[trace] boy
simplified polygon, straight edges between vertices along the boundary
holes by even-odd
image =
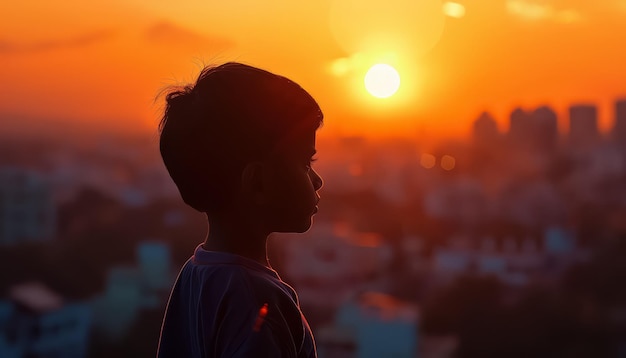
[[[312,215],[316,212],[322,180],[311,167],[315,150],[315,135],[322,122],[322,113],[316,101],[297,84],[281,76],[239,63],[228,63],[203,70],[195,84],[170,93],[166,97],[167,105],[160,126],[160,151],[166,167],[186,203],[207,216],[209,224],[208,236],[182,268],[170,296],[163,322],[158,351],[158,357],[316,357],[315,345],[311,331],[300,309],[296,293],[271,268],[266,257],[266,239],[271,232],[305,232],[310,228]]]

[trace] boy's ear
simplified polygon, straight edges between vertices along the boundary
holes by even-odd
[[[264,189],[263,185],[264,177],[264,171],[265,169],[263,163],[256,161],[247,164],[244,168],[242,172],[241,180],[242,192],[246,194],[249,194],[251,198],[258,202],[263,200],[263,193]]]

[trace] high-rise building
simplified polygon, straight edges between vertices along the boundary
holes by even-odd
[[[532,134],[531,124],[529,119],[530,115],[523,109],[518,107],[511,112],[510,119],[510,125],[508,135],[510,141],[513,145],[518,147],[523,146],[532,138],[531,134]]]
[[[104,292],[92,300],[93,318],[93,327],[95,332],[104,339],[110,342],[119,342],[129,333],[142,311],[147,310],[158,309],[167,299],[170,288],[175,278],[171,269],[170,249],[167,244],[157,241],[143,241],[136,247],[137,262],[136,266],[115,266],[109,269],[106,285]]]
[[[169,290],[173,280],[170,250],[169,246],[165,242],[152,241],[146,241],[138,244],[136,249],[139,269],[143,278],[144,284],[150,291]]]
[[[549,106],[542,106],[529,113],[521,108],[517,108],[511,113],[510,118],[509,140],[513,146],[519,149],[536,151],[542,153],[555,149],[558,138],[557,115]]]
[[[620,99],[615,102],[615,110],[614,125],[612,131],[613,139],[620,143],[626,144],[626,98],[624,99]]]
[[[497,140],[500,134],[498,128],[497,124],[491,114],[487,112],[483,112],[473,123],[473,136],[474,140],[478,143],[492,143]]]
[[[91,322],[91,309],[88,302],[67,302],[59,295],[40,282],[28,282],[11,287],[9,291],[9,300],[0,301],[0,357],[86,357],[88,353],[89,337]]]
[[[403,301],[391,295],[376,292],[368,291],[354,296],[342,304],[338,309],[333,323],[320,329],[318,345],[321,356],[336,357],[357,357],[361,358],[380,357],[418,357],[419,337],[419,307],[412,303]]]
[[[56,230],[56,210],[49,186],[35,173],[13,168],[0,168],[0,246],[16,245],[23,242],[47,240],[53,238]]]
[[[553,150],[557,147],[558,135],[557,115],[549,106],[543,106],[536,109],[532,114],[532,125],[533,129],[532,142],[536,149],[542,152],[548,152]]]
[[[594,105],[572,105],[569,109],[570,122],[569,139],[570,144],[574,146],[581,147],[592,145],[599,140],[599,136],[597,114],[597,107]]]

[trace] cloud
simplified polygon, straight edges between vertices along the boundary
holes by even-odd
[[[454,2],[447,2],[443,3],[443,10],[444,14],[450,17],[455,18],[460,18],[464,17],[466,12],[465,7],[461,4]]]
[[[337,58],[328,63],[327,68],[332,75],[339,77],[345,76],[356,71],[363,71],[373,64],[379,62],[395,62],[395,55],[393,56],[379,57],[381,56],[374,57],[370,54],[362,53],[357,52],[347,57],[343,57]]]
[[[108,30],[100,30],[102,31],[93,32],[73,37],[62,39],[50,39],[29,43],[23,43],[0,39],[0,54],[26,54],[58,50],[81,48],[85,47],[108,40],[114,36],[113,32]]]
[[[353,71],[359,61],[359,56],[357,54],[350,57],[344,57],[338,58],[330,62],[328,69],[334,75],[340,77],[345,75]]]
[[[511,14],[526,20],[543,21],[551,21],[559,23],[573,23],[580,22],[584,20],[583,16],[577,10],[571,9],[554,9],[551,5],[528,1],[529,0],[507,0],[506,5],[507,11]]]
[[[179,26],[173,23],[165,21],[161,21],[148,28],[145,32],[145,38],[150,42],[158,44],[174,46],[195,47],[199,47],[217,49],[223,49],[231,47],[234,45],[233,41],[228,39],[215,36],[207,36]]]

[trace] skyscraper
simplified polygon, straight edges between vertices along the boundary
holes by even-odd
[[[613,139],[619,143],[626,144],[626,98],[620,99],[615,102],[615,110],[614,125],[612,129],[612,133]]]
[[[536,109],[532,114],[532,142],[536,150],[543,152],[553,151],[557,147],[558,136],[557,115],[549,106],[543,106]]]
[[[526,148],[530,147],[529,141],[531,137],[532,130],[530,120],[529,121],[530,115],[523,109],[518,107],[511,112],[510,119],[510,124],[509,128],[508,137],[510,144],[517,148]]]
[[[500,134],[495,120],[489,112],[484,112],[473,122],[473,136],[474,140],[478,143],[492,143],[497,140]]]
[[[577,147],[583,147],[592,145],[599,140],[599,135],[597,119],[597,107],[594,105],[572,105],[569,109],[570,122],[569,139],[570,144]]]
[[[548,106],[542,106],[529,113],[521,108],[517,108],[511,113],[510,120],[509,139],[511,143],[515,148],[527,151],[534,151],[542,153],[555,149],[558,137],[557,116],[555,112]]]
[[[0,246],[9,246],[31,241],[40,241],[52,239],[56,232],[56,208],[52,199],[51,187],[37,174],[19,169],[6,167],[0,169]]]

